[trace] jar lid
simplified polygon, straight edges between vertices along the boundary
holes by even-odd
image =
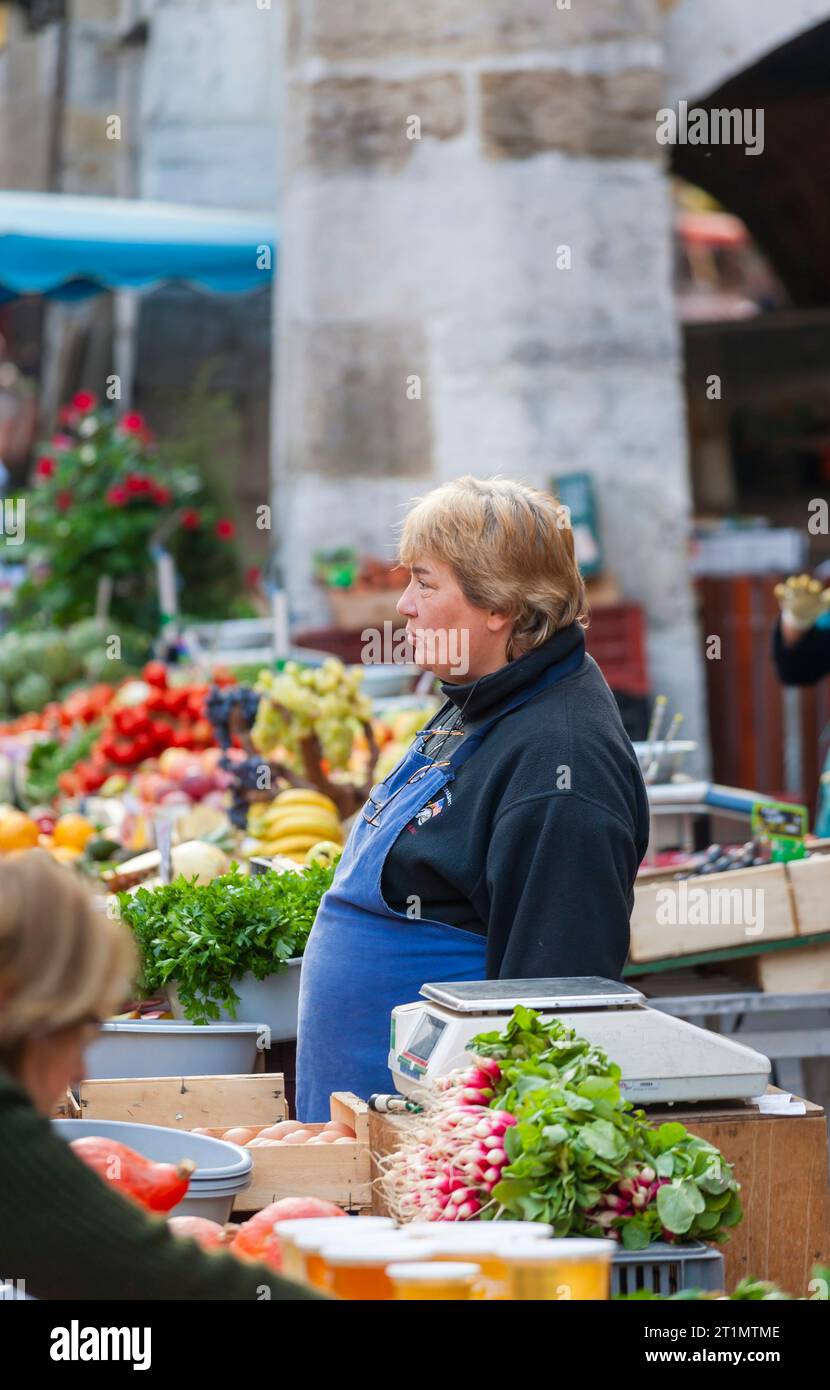
[[[439,1239],[450,1242],[455,1241],[459,1244],[486,1242],[500,1247],[518,1241],[550,1239],[554,1230],[548,1223],[537,1223],[521,1221],[480,1221],[470,1220],[462,1222],[425,1222],[403,1228],[409,1238],[415,1241],[422,1239]]]
[[[530,1240],[517,1241],[513,1246],[504,1248],[503,1253],[507,1262],[536,1263],[560,1263],[568,1261],[585,1260],[605,1261],[610,1259],[619,1247],[615,1241],[598,1238],[581,1238],[576,1237],[554,1239],[542,1241]]]
[[[392,1264],[386,1267],[386,1274],[390,1279],[411,1282],[450,1282],[467,1283],[481,1273],[480,1265],[472,1263],[452,1262],[434,1263],[430,1262],[418,1263],[405,1262]]]
[[[319,1229],[328,1230],[335,1226],[339,1229],[344,1226],[354,1238],[359,1238],[364,1231],[380,1232],[386,1230],[396,1229],[396,1224],[392,1218],[377,1216],[344,1218],[326,1217],[295,1218],[275,1223],[274,1230],[277,1235],[286,1235],[292,1239],[299,1233],[308,1234]]]
[[[354,1265],[362,1265],[376,1267],[384,1267],[396,1262],[409,1262],[420,1259],[429,1260],[437,1253],[431,1245],[425,1242],[416,1249],[411,1241],[388,1239],[388,1241],[369,1242],[354,1244],[339,1242],[322,1246],[318,1252],[329,1266]]]

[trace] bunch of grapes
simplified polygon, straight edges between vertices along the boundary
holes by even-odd
[[[336,658],[330,657],[319,667],[302,667],[294,662],[287,662],[279,673],[262,672],[255,688],[261,697],[251,735],[253,746],[265,755],[279,746],[287,764],[298,770],[302,768],[301,743],[312,734],[318,738],[323,756],[331,769],[343,769],[348,766],[355,738],[372,716],[372,704],[362,691],[362,671],[358,668],[348,669]]]
[[[211,686],[206,703],[206,713],[213,727],[217,743],[224,749],[230,748],[236,728],[232,728],[232,718],[234,711],[238,711],[238,721],[241,728],[248,730],[253,725],[261,698],[256,690],[246,684],[229,687]]]

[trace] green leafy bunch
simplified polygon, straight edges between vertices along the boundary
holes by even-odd
[[[511,1112],[518,1122],[505,1133],[506,1164],[492,1194],[505,1215],[552,1223],[555,1234],[618,1235],[626,1249],[642,1249],[656,1239],[695,1238],[717,1239],[741,1218],[740,1191],[730,1168],[717,1149],[675,1122],[655,1127],[620,1094],[620,1066],[610,1061],[604,1051],[556,1019],[544,1024],[537,1011],[517,1006],[504,1032],[477,1035],[469,1050],[499,1060],[501,1071],[490,1106]]]
[[[25,559],[29,574],[16,593],[15,621],[22,624],[32,619],[64,625],[94,613],[99,580],[107,576],[114,582],[110,608],[113,618],[128,621],[149,632],[157,630],[159,616],[155,574],[150,549],[158,541],[173,553],[181,570],[191,549],[204,545],[204,532],[210,532],[210,548],[227,551],[228,564],[236,563],[232,547],[233,523],[216,515],[198,468],[172,464],[155,444],[142,417],[136,411],[117,416],[111,408],[99,407],[93,394],[80,391],[60,414],[60,431],[35,461],[32,491],[26,497],[24,543],[9,554],[16,561]]]
[[[231,871],[202,886],[180,876],[173,884],[118,895],[122,919],[132,930],[139,949],[141,964],[140,989],[147,994],[157,993],[174,981],[187,1019],[198,1024],[221,1018],[223,1009],[235,1019],[239,998],[232,985],[248,972],[260,980],[281,970],[287,961],[302,955],[322,897],[332,881],[335,868],[314,862],[301,872],[246,874],[233,865]]]

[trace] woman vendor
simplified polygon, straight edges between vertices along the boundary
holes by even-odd
[[[549,494],[511,480],[465,477],[434,490],[411,509],[403,525],[399,555],[411,578],[398,606],[413,646],[415,663],[438,677],[445,702],[392,773],[376,787],[356,818],[331,887],[321,903],[303,960],[297,1058],[297,1114],[305,1123],[328,1118],[330,1092],[349,1089],[364,1098],[392,1087],[387,1062],[391,1008],[417,999],[424,982],[592,975],[619,979],[627,955],[634,880],[648,841],[648,802],[640,770],[609,687],[585,649],[582,621],[586,601],[567,514]]]
[[[130,1300],[302,1300],[318,1296],[257,1263],[244,1264],[231,1254],[203,1251],[191,1240],[173,1236],[161,1216],[152,1216],[107,1185],[55,1132],[48,1118],[67,1088],[85,1076],[84,1048],[96,1035],[101,1021],[129,996],[137,962],[130,935],[119,923],[94,910],[84,885],[43,850],[4,855],[0,864],[0,1269],[4,1278],[23,1282],[27,1294],[39,1299]]]

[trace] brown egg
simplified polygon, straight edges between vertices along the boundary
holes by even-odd
[[[356,1143],[355,1139],[351,1139],[347,1137],[341,1136],[334,1141],[335,1145],[339,1145],[346,1144],[354,1145]]]
[[[267,1133],[268,1137],[284,1139],[288,1135],[294,1132],[301,1131],[305,1131],[305,1126],[296,1121],[283,1120],[266,1127],[261,1131],[263,1135]]]
[[[223,1140],[245,1146],[252,1139],[257,1137],[257,1127],[252,1126],[244,1127],[232,1127],[224,1132]]]
[[[318,1137],[321,1142],[328,1145],[334,1144],[341,1136],[331,1131],[325,1130]]]
[[[355,1130],[349,1126],[341,1122],[333,1121],[329,1121],[325,1127],[327,1131],[336,1133],[343,1137],[355,1138]]]
[[[300,1145],[305,1143],[312,1137],[310,1132],[306,1129],[300,1128],[285,1136],[282,1142],[286,1145]]]

